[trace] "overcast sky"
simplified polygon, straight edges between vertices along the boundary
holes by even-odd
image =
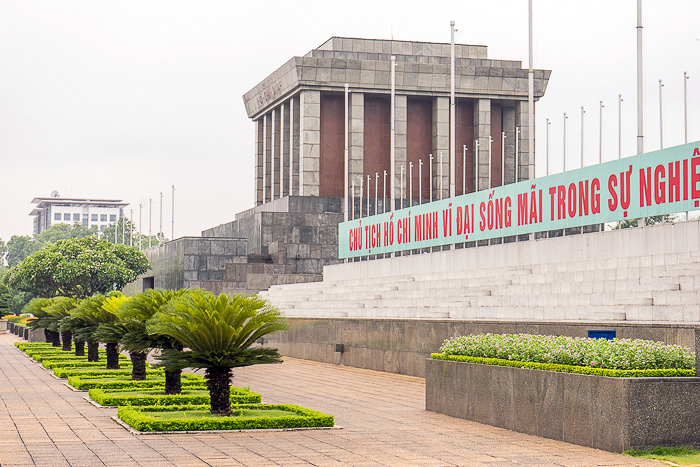
[[[449,20],[456,20],[458,43],[489,45],[489,58],[519,60],[527,67],[527,0],[401,2],[363,1],[344,3],[314,0],[251,2],[215,1],[69,1],[0,0],[0,238],[6,241],[14,234],[31,234],[31,200],[57,189],[62,196],[113,198],[128,201],[138,223],[139,203],[143,203],[144,234],[148,229],[148,199],[153,198],[153,234],[158,230],[159,192],[164,192],[164,231],[170,237],[171,185],[175,185],[175,236],[198,235],[204,229],[233,220],[235,213],[252,207],[254,129],[244,110],[242,95],[293,56],[303,55],[333,36],[450,42]],[[545,175],[545,118],[550,117],[550,173],[562,171],[562,114],[567,111],[567,169],[580,167],[580,106],[585,106],[585,165],[598,161],[599,100],[604,100],[603,160],[618,157],[617,94],[623,94],[623,156],[636,152],[636,1],[602,1],[534,0],[535,67],[553,70],[545,97],[537,104],[537,176]],[[664,146],[683,144],[683,72],[688,71],[690,141],[700,141],[700,2],[696,0],[645,0],[645,119],[646,150],[659,149],[659,78],[664,82]]]

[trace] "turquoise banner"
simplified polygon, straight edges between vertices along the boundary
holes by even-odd
[[[503,186],[350,221],[339,224],[339,258],[347,258],[502,237],[507,236],[689,211],[700,209],[700,141],[562,173]]]

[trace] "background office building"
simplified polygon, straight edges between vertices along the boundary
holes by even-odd
[[[107,199],[73,198],[62,198],[57,192],[53,192],[51,197],[41,198],[43,197],[33,198],[32,203],[37,205],[29,214],[34,216],[33,227],[33,233],[38,234],[54,225],[62,223],[67,224],[79,223],[86,227],[97,226],[101,233],[109,224],[115,224],[123,214],[123,208],[129,204],[121,200]]]

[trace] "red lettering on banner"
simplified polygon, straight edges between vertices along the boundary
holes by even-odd
[[[550,219],[552,222],[555,218],[555,197],[557,189],[556,187],[550,187],[549,189],[550,199],[551,215]]]
[[[649,206],[651,205],[651,167],[647,167],[639,170],[640,192],[640,207]]]
[[[680,201],[680,188],[681,180],[680,161],[676,161],[668,164],[668,185],[669,195],[668,200],[669,202]]]
[[[591,193],[592,197],[591,208],[591,213],[596,214],[600,213],[600,195],[598,192],[600,189],[600,182],[598,178],[593,178],[591,185]]]
[[[665,167],[662,165],[657,165],[654,171],[654,181],[655,185],[654,190],[654,199],[656,204],[660,204],[665,203],[665,183],[663,180],[665,176]]]
[[[617,192],[615,188],[617,185],[617,178],[616,174],[611,174],[608,181],[608,187],[610,198],[608,201],[608,207],[611,212],[616,211],[618,203],[618,199]]]
[[[697,186],[698,182],[700,182],[700,175],[697,170],[697,167],[700,163],[700,157],[695,157],[696,155],[700,156],[700,152],[699,154],[698,149],[696,147],[693,158],[691,160],[691,194],[692,198],[698,200],[696,199],[700,198],[700,191]],[[695,206],[698,207],[697,200],[696,202]]]

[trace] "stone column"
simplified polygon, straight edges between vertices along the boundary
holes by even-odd
[[[286,102],[280,106],[281,120],[281,144],[282,148],[281,153],[280,178],[280,197],[288,196],[290,193],[290,183],[289,179],[290,167],[290,124],[289,113],[290,103]]]
[[[515,116],[516,126],[520,127],[519,152],[519,172],[520,180],[526,180],[532,178],[534,175],[534,161],[529,161],[528,140],[529,131],[528,124],[528,105],[527,101],[517,101],[515,109]]]
[[[254,121],[255,127],[255,190],[254,196],[255,204],[258,205],[262,204],[263,200],[263,136],[264,132],[263,128],[264,118],[259,118]]]
[[[694,331],[695,339],[694,352],[695,350],[695,367],[696,377],[700,375],[700,329],[696,328]]]
[[[396,210],[401,206],[401,167],[405,166],[404,177],[404,183],[407,187],[408,168],[406,167],[407,155],[407,95],[396,95],[395,96],[395,142],[395,188]],[[404,196],[408,193],[407,188],[404,188]]]
[[[300,136],[300,96],[298,95],[291,98],[289,102],[290,106],[290,110],[289,114],[290,120],[290,157],[290,169],[291,173],[290,178],[290,195],[299,196],[299,174]]]
[[[433,148],[433,200],[448,198],[450,193],[450,186],[449,133],[450,129],[449,124],[449,97],[434,97],[433,102],[432,122]],[[425,160],[428,164],[424,165],[424,170],[429,170],[429,160]],[[440,155],[442,152],[442,169],[440,166]],[[442,172],[442,179],[439,178]]]
[[[271,135],[272,131],[270,113],[264,115],[263,155],[263,203],[270,201],[271,197],[271,178],[270,174],[271,168],[271,158],[272,154],[271,147]]]
[[[306,90],[302,90],[300,98],[300,132],[301,136],[300,165],[300,196],[319,196],[320,141],[320,91]]]
[[[491,120],[490,111],[491,104],[489,99],[479,99],[474,102],[474,134],[479,143],[478,160],[478,190],[489,189],[489,152],[490,120]]]
[[[272,110],[272,167],[271,172],[272,178],[271,182],[272,192],[272,199],[280,198],[280,188],[281,182],[280,178],[281,170],[280,171],[281,163],[281,110],[279,107]]]
[[[364,146],[364,93],[352,91],[349,96],[349,174],[350,178],[349,182],[350,190],[352,189],[352,181],[355,185],[355,192],[353,196],[357,197],[359,193],[360,181],[363,176]],[[349,218],[352,214],[352,209]]]
[[[506,184],[515,183],[515,177],[515,108],[502,106],[502,113],[503,116],[502,120],[503,130],[506,134],[505,147],[505,175],[504,179]]]

